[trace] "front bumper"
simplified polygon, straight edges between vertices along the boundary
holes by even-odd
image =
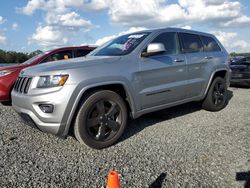
[[[37,94],[40,92],[36,92],[36,94],[25,94],[14,91],[12,91],[12,103],[13,107],[16,111],[18,113],[22,116],[29,125],[32,124],[41,131],[50,133],[56,135],[61,136],[58,131],[63,123],[62,121],[65,110],[68,104],[70,98],[75,88],[75,85],[64,85],[64,86],[52,92],[47,93],[43,91],[43,94]],[[51,113],[45,113],[41,110],[39,106],[41,104],[52,104],[54,107],[54,111]]]
[[[231,77],[230,83],[233,84],[241,84],[250,85],[250,72],[237,71],[233,71]]]

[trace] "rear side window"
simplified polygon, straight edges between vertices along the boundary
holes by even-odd
[[[65,60],[69,59],[73,57],[72,52],[74,51],[70,50],[66,50],[64,51],[57,52],[53,54],[52,54],[49,56],[42,62],[40,63],[44,63],[52,61]]]
[[[194,34],[184,33],[180,33],[179,35],[181,42],[182,46],[181,51],[184,53],[192,53],[199,52],[203,51],[203,47],[199,36]]]
[[[246,62],[250,62],[250,57],[246,57]]]
[[[177,34],[173,32],[165,32],[167,33],[163,33],[157,36],[151,43],[163,43],[165,47],[166,51],[165,54],[176,54],[177,50]]]
[[[87,50],[86,48],[86,50],[82,49],[78,49],[77,51],[76,49],[76,53],[75,57],[81,57],[86,56],[89,52],[90,54],[91,50]]]
[[[221,51],[221,49],[215,40],[211,37],[205,36],[201,36],[201,39],[203,43],[204,47],[204,51],[207,52]]]

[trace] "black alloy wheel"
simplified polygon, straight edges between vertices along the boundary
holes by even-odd
[[[75,136],[79,142],[84,143],[90,147],[97,149],[105,148],[114,144],[121,136],[125,129],[127,122],[127,108],[125,103],[123,99],[116,93],[112,91],[106,90],[91,92],[82,103],[76,117],[74,128]]]
[[[220,77],[216,77],[211,84],[206,96],[202,103],[202,107],[206,110],[211,111],[218,111],[224,108],[227,104],[228,100],[228,96],[226,83],[225,79]]]
[[[212,96],[214,104],[218,106],[222,103],[223,103],[225,96],[226,91],[223,83],[219,82],[218,82],[216,83],[215,83],[214,87],[213,96]]]

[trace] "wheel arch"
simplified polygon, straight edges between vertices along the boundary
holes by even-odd
[[[65,114],[64,114],[62,122],[64,122],[59,130],[58,135],[62,135],[64,138],[70,132],[70,128],[72,128],[72,124],[74,121],[77,113],[79,109],[80,105],[85,98],[85,96],[94,91],[103,90],[110,90],[115,92],[119,94],[124,100],[128,108],[129,112],[133,113],[136,109],[133,96],[132,97],[131,91],[126,84],[126,83],[119,81],[115,82],[106,82],[90,85],[81,89],[77,96],[74,100],[74,103],[69,113]]]
[[[225,80],[229,80],[228,71],[227,69],[219,69],[215,71],[214,71],[210,77],[209,81],[207,86],[203,97],[204,97],[206,96],[209,89],[213,81],[216,77],[221,77],[227,79]]]

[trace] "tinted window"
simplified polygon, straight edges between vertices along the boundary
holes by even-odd
[[[185,33],[181,33],[179,34],[182,45],[182,52],[186,53],[190,53],[199,52],[203,50],[201,41],[199,36],[194,34]]]
[[[250,57],[246,57],[246,62],[250,62]]]
[[[86,56],[89,52],[90,54],[91,50],[77,49],[79,50],[76,50],[76,56],[74,57],[81,57]]]
[[[52,61],[65,60],[72,58],[72,50],[67,50],[63,51],[57,52],[51,55],[45,59],[42,63],[48,62]]]
[[[215,40],[211,37],[203,36],[201,36],[201,39],[203,43],[204,47],[204,51],[209,52],[217,51],[221,51],[221,50],[219,46]]]
[[[165,47],[166,51],[166,54],[176,54],[177,46],[177,42],[176,37],[177,39],[176,35],[178,34],[171,32],[166,32],[168,33],[163,33],[157,36],[151,43],[163,43]]]

